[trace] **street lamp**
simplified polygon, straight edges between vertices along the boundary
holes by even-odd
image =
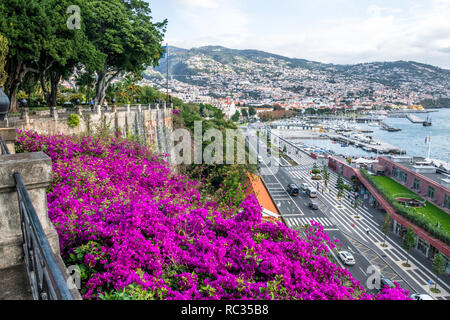
[[[1,86],[0,89],[0,121],[3,121],[7,115],[9,110],[10,101],[7,95],[2,91]]]
[[[23,99],[19,101],[20,111],[22,117],[24,113],[24,110],[27,106],[28,105],[28,101],[25,99]]]

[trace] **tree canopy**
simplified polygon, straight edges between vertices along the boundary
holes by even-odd
[[[66,79],[75,74],[88,92],[88,85],[95,83],[95,94],[97,103],[101,103],[105,97],[106,89],[117,76],[131,74],[140,77],[145,68],[157,64],[165,50],[161,45],[168,21],[153,23],[149,3],[141,0],[3,0],[0,4],[0,33],[5,36],[9,44],[9,51],[6,61],[6,70],[8,77],[5,88],[11,100],[10,111],[17,111],[16,103],[18,91],[23,90],[22,86],[29,72],[37,75],[30,78],[40,83],[44,97],[49,105],[56,105],[58,85],[62,79]],[[70,8],[79,8],[79,18],[75,27],[71,27],[73,12]]]

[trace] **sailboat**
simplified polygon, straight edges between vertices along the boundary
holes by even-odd
[[[426,121],[424,123],[423,121],[423,126],[427,127],[432,126],[431,118],[428,116]]]

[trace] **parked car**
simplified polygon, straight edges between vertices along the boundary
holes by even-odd
[[[341,251],[337,253],[342,262],[347,265],[355,265],[356,263],[356,262],[352,254],[347,251]]]
[[[317,202],[313,200],[310,200],[308,204],[308,207],[313,210],[318,210],[319,208],[319,206]]]
[[[303,192],[307,192],[306,191],[309,187],[310,186],[306,183],[302,183],[300,187]]]
[[[430,295],[426,294],[421,294],[415,293],[410,296],[411,299],[416,300],[434,300]]]
[[[292,183],[287,186],[286,190],[288,193],[290,195],[294,197],[298,196],[299,194],[299,190],[298,186],[293,183]]]
[[[388,278],[384,277],[381,277],[380,282],[380,290],[382,290],[387,286],[391,288],[395,288],[395,284]]]

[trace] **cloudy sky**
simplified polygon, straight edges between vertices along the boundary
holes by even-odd
[[[187,48],[209,45],[219,45],[236,49],[257,49],[286,56],[329,63],[350,64],[362,62],[405,60],[413,60],[450,69],[450,0],[262,0],[149,0],[155,21],[167,18],[169,22],[166,40],[170,45]]]

